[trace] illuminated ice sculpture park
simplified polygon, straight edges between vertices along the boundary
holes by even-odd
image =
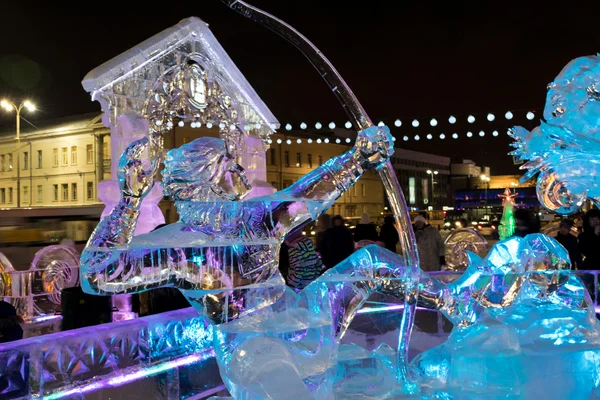
[[[401,192],[393,193],[404,251],[404,258],[373,245],[359,250],[298,294],[286,288],[278,269],[279,246],[285,235],[318,217],[368,169],[378,169],[390,194],[390,182],[385,180],[388,157],[394,152],[388,128],[372,126],[368,118],[354,119],[359,132],[355,146],[280,192],[243,199],[253,185],[241,163],[245,138],[253,133],[266,142],[273,122],[252,113],[257,102],[237,85],[226,87],[237,77],[224,74],[237,70],[224,54],[219,54],[206,25],[198,19],[185,20],[168,34],[179,36],[179,42],[160,37],[136,53],[137,60],[122,58],[100,67],[94,94],[114,90],[114,103],[130,104],[133,100],[116,92],[134,89],[146,97],[136,104],[137,136],[124,149],[116,174],[118,185],[116,204],[96,228],[81,258],[81,279],[85,291],[101,295],[134,293],[164,286],[178,287],[199,313],[213,324],[213,345],[222,378],[234,399],[269,399],[396,398],[411,396],[415,398],[588,398],[600,380],[600,331],[591,301],[581,281],[571,273],[567,252],[554,239],[541,235],[507,239],[494,246],[484,260],[471,254],[468,267],[460,279],[446,285],[418,270],[418,260]],[[339,342],[362,304],[375,292],[405,302],[403,323],[412,326],[415,305],[440,311],[456,326],[447,342],[417,356],[407,370],[404,355],[381,351],[366,365],[356,348],[339,358]],[[143,216],[145,198],[155,192],[162,162],[162,192],[174,199],[181,221],[148,233],[135,231]],[[163,151],[163,136],[179,119],[189,123],[218,124],[221,138],[201,138],[168,151]],[[289,27],[238,0],[230,5],[277,30]],[[353,116],[367,116],[345,85],[337,93]],[[399,354],[408,346],[409,331],[401,329]],[[125,84],[133,76],[150,78],[134,87]],[[113,70],[127,61],[131,70]],[[158,57],[169,65],[156,69]],[[209,75],[214,67],[225,75]],[[320,60],[335,72],[324,58]]]

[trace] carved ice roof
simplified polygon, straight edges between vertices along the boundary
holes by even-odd
[[[152,37],[91,71],[86,75],[82,83],[86,91],[92,93],[92,98],[96,100],[101,97],[139,108],[154,83],[164,71],[176,65],[191,55],[208,71],[208,79],[217,81],[223,91],[236,102],[241,119],[248,123],[278,128],[279,123],[245,78],[219,43],[205,22],[196,17],[190,17]]]

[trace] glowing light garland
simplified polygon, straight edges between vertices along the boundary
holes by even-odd
[[[421,121],[429,121],[428,125],[432,127],[438,127],[439,123],[438,118],[443,121],[440,116],[431,117],[413,118],[410,124],[405,125],[401,119],[390,120],[387,122],[383,121],[379,121],[378,126],[382,126],[386,125],[392,127],[410,129],[409,125],[415,128],[421,127]],[[470,114],[465,117],[457,117],[452,115],[447,118],[447,122],[452,126],[459,120],[473,125],[476,121],[481,120],[485,123],[490,123],[497,121],[496,114],[492,113],[484,114]],[[504,118],[508,121],[513,119],[516,113],[524,113],[524,118],[530,121],[534,120],[538,110],[533,110],[519,110],[514,112],[508,111],[504,114]],[[275,131],[277,127],[273,124],[262,124],[258,123],[253,125],[247,125],[239,128],[248,131],[265,127]],[[314,129],[319,130],[324,129],[328,129],[332,130],[337,128],[337,124],[332,121],[325,124],[317,121],[314,125]],[[443,140],[447,137],[445,132],[438,133],[427,133],[425,137],[429,140],[436,138]],[[289,122],[281,125],[282,130],[289,132],[295,130],[294,125]],[[309,124],[302,122],[297,127],[303,131],[309,129]],[[350,130],[354,129],[350,121],[346,121],[343,125],[345,129]],[[192,128],[201,128],[202,124],[198,122],[192,122],[188,125]],[[405,135],[396,137],[406,141],[410,140],[410,136]],[[458,139],[461,135],[454,131],[451,136],[454,139]],[[478,132],[480,137],[486,137],[486,132],[482,130]],[[499,136],[498,131],[494,129],[491,133],[493,137]],[[470,138],[474,137],[473,132],[466,132],[466,137]],[[180,127],[185,127],[185,121],[179,121],[177,125]],[[209,121],[205,126],[210,129],[215,125]],[[416,135],[413,140],[419,140],[420,136]],[[219,129],[225,129],[224,125],[220,124]],[[274,142],[270,139],[266,141],[271,144]],[[232,125],[229,129],[235,129],[236,127]],[[476,116],[484,116],[480,119]],[[298,144],[301,143],[299,138]],[[405,121],[411,119],[407,118]]]

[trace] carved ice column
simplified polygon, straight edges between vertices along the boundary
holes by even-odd
[[[257,137],[246,136],[244,139],[244,144],[243,154],[239,160],[240,165],[245,169],[248,179],[252,186],[252,190],[247,197],[247,199],[274,193],[277,190],[267,182],[266,156],[265,147],[263,140]]]
[[[111,180],[100,182],[98,186],[98,197],[106,206],[102,213],[102,217],[110,213],[121,197],[117,178],[119,159],[127,146],[134,141],[146,136],[148,131],[148,121],[139,113],[131,112],[113,115],[105,111],[103,118],[103,124],[111,129]],[[158,205],[163,197],[161,183],[156,182],[154,188],[144,199],[141,206],[140,216],[136,228],[135,235],[146,233],[151,231],[158,226],[165,223],[164,216]],[[143,154],[143,162],[150,163],[149,154]]]
[[[111,142],[111,179],[107,181],[101,181],[98,185],[98,197],[105,205],[102,215],[102,219],[113,209],[120,199],[121,195],[118,182],[118,168],[121,155],[129,144],[147,135],[148,129],[148,122],[140,113],[130,110],[122,110],[130,112],[120,112],[119,108],[113,109],[117,113],[112,113],[106,101],[100,100],[104,112],[103,119],[104,125],[110,128],[111,132],[110,138]],[[136,228],[135,235],[146,233],[151,231],[158,226],[166,222],[158,204],[163,197],[161,184],[155,181],[155,185],[151,191],[144,199],[141,206],[140,214]],[[132,295],[113,295],[111,304],[120,311],[113,313],[113,322],[137,317],[132,310]],[[142,157],[142,162],[150,164],[150,158],[146,151]]]

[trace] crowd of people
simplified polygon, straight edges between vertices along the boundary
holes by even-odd
[[[371,222],[368,214],[364,214],[354,230],[349,229],[343,217],[338,215],[333,217],[324,213],[318,220],[316,237],[314,241],[303,233],[301,227],[288,235],[281,247],[280,260],[280,268],[288,286],[299,292],[330,268],[334,267],[360,248],[372,244],[376,244],[394,252],[398,252],[399,237],[392,216],[387,216],[380,227]],[[600,210],[592,209],[582,217],[578,236],[574,228],[575,222],[569,218],[561,220],[558,232],[554,238],[568,250],[573,269],[582,270],[600,270]],[[445,264],[445,246],[439,231],[427,222],[423,216],[416,216],[413,221],[414,232],[420,259],[420,266],[423,271],[439,271]],[[0,300],[0,343],[17,340],[23,337],[23,331],[20,326],[22,322],[11,304]],[[533,213],[526,209],[516,209],[514,214],[516,222],[514,236],[524,237],[529,234],[540,232],[540,222]],[[168,309],[157,308],[153,313],[165,311],[175,308],[187,307],[187,303],[177,289],[160,289],[153,292]],[[180,298],[178,302],[172,301],[164,302],[166,294]]]
[[[287,237],[282,247],[280,259],[280,267],[288,285],[296,290],[300,291],[328,269],[333,267],[348,257],[359,248],[372,244],[376,244],[396,253],[399,240],[393,217],[386,217],[382,226],[378,227],[370,221],[368,214],[364,214],[353,231],[348,228],[343,217],[324,214],[318,220],[316,238],[314,242],[299,229]],[[573,269],[582,270],[600,270],[600,210],[592,209],[583,216],[579,236],[575,235],[575,222],[570,219],[562,219],[555,239],[565,247],[569,254]],[[413,221],[413,225],[422,271],[440,271],[445,264],[445,245],[439,231],[427,222],[423,216],[416,216]],[[540,232],[540,222],[534,213],[527,209],[517,208],[514,214],[516,222],[514,236],[524,237],[529,234]]]
[[[327,214],[321,215],[318,221],[316,238],[314,242],[299,229],[288,236],[282,246],[279,265],[282,273],[288,285],[299,292],[324,272],[340,263],[357,250],[368,245],[374,244],[384,247],[390,251],[397,252],[399,237],[392,216],[385,217],[383,225],[379,227],[371,222],[369,215],[365,213],[355,228],[351,231],[346,225],[344,218],[338,215],[333,217]],[[440,270],[445,263],[445,248],[444,243],[438,230],[427,223],[424,217],[418,215],[413,221],[417,244],[421,261],[421,268],[426,271],[433,271]]]

